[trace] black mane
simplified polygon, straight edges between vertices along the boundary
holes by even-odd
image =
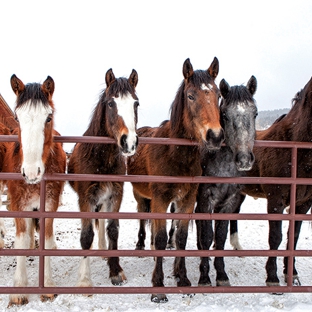
[[[16,104],[16,108],[17,108],[26,102],[28,102],[32,104],[32,105],[36,105],[41,102],[44,106],[48,106],[49,104],[48,98],[46,94],[42,91],[41,86],[41,84],[37,83],[31,83],[25,85],[25,89],[17,96]]]

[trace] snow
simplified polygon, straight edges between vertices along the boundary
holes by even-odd
[[[151,311],[155,312],[164,311],[188,311],[205,312],[209,310],[221,312],[226,311],[312,311],[312,295],[308,293],[287,293],[280,295],[259,293],[241,294],[197,294],[193,297],[184,297],[179,294],[168,294],[168,303],[158,304],[150,302],[150,294],[118,295],[110,295],[96,294],[90,297],[78,294],[74,295],[61,294],[52,302],[41,302],[38,295],[30,295],[28,304],[24,306],[7,308],[9,296],[0,294],[0,311],[25,311],[29,312],[42,311],[70,311],[74,312],[87,311]],[[232,285],[257,285],[264,286],[266,277],[265,268],[266,258],[240,257],[225,257],[225,265]],[[135,286],[151,286],[151,276],[154,264],[153,258],[149,257],[140,258],[122,257],[120,261],[128,280],[126,285],[120,287]],[[268,229],[267,221],[239,221],[239,232],[240,242],[245,249],[268,249],[267,237]],[[80,258],[76,257],[53,257],[51,262],[55,284],[59,286],[75,286]],[[58,248],[75,248],[80,249],[80,219],[55,219],[55,234]],[[138,220],[120,220],[120,228],[119,249],[134,249],[137,240]],[[108,267],[106,261],[98,257],[91,257],[91,273],[94,286],[111,286],[108,274]],[[2,257],[0,259],[0,286],[12,286],[15,261],[14,257]],[[311,285],[312,265],[312,259],[307,257],[297,257],[296,262],[302,285]],[[77,196],[66,183],[59,211],[78,211]],[[266,200],[261,199],[255,200],[249,196],[242,206],[242,212],[249,212],[262,213],[266,211]],[[135,212],[136,204],[132,194],[131,183],[125,183],[125,192],[122,204],[121,211],[126,212]],[[199,258],[191,257],[186,260],[188,276],[193,285],[197,285],[199,274]],[[297,249],[309,249],[312,236],[311,228],[308,222],[303,222],[301,233]],[[27,267],[30,286],[35,286],[38,279],[38,259],[34,257],[27,257]],[[173,257],[164,259],[165,286],[176,286],[172,275]],[[5,243],[5,248],[12,248],[14,240],[14,227],[12,219],[5,219],[6,232]],[[190,226],[187,249],[196,249],[196,231],[194,226]],[[283,223],[283,241],[279,249],[285,249],[286,241],[287,222]],[[284,286],[282,270],[283,266],[282,258],[278,258],[278,274]],[[215,280],[215,271],[212,263],[210,276],[214,286]],[[93,246],[97,249],[97,235]],[[225,249],[232,249],[228,241]],[[146,246],[150,244],[148,234]],[[0,209],[5,210],[4,206]]]

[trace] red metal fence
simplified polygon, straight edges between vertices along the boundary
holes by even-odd
[[[268,178],[246,177],[235,178],[207,177],[198,176],[194,177],[115,175],[58,174],[45,174],[41,183],[40,211],[20,212],[0,211],[0,217],[7,218],[21,217],[36,218],[40,220],[40,229],[39,248],[34,250],[24,249],[4,249],[0,250],[0,256],[15,256],[19,255],[39,257],[39,282],[38,287],[0,287],[0,294],[44,294],[48,293],[61,294],[116,294],[185,293],[261,293],[284,292],[312,292],[312,285],[304,286],[292,286],[293,277],[292,270],[294,257],[312,257],[312,250],[294,250],[294,229],[296,220],[307,220],[312,221],[312,215],[295,215],[296,185],[312,185],[312,179],[296,178],[297,172],[297,148],[312,148],[312,143],[264,141],[256,141],[254,146],[261,147],[267,146],[269,147],[288,148],[292,149],[291,166],[291,177],[272,177]],[[77,212],[45,212],[45,183],[50,180],[61,180],[65,181],[72,180],[143,182],[200,183],[283,184],[291,185],[290,208],[289,214],[219,214],[206,214],[200,213],[188,214],[174,213],[174,219],[183,219],[194,220],[198,219],[215,220],[289,220],[289,250],[283,250],[179,250],[79,250],[65,249],[45,250],[44,245],[44,226],[45,218],[98,218],[110,219],[173,219],[172,214],[146,213]],[[271,256],[278,257],[288,257],[288,271],[287,286],[270,287],[262,286],[201,287],[197,286],[185,287],[89,287],[44,287],[44,256],[84,256],[121,257],[153,257],[158,256],[171,257],[175,256],[192,257],[208,256],[213,257],[221,256],[228,257],[240,256],[265,257]],[[115,143],[113,139],[100,137],[87,137],[62,136],[55,137],[55,141],[70,143],[80,142]],[[140,144],[163,144],[196,145],[196,143],[184,139],[142,138],[138,139]],[[0,180],[9,180],[22,179],[21,174],[11,173],[0,173]],[[17,141],[17,136],[0,136],[0,141]]]

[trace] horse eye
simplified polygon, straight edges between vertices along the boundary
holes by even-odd
[[[17,116],[15,116],[15,121],[18,122],[19,122],[19,120]]]
[[[139,105],[139,102],[137,100],[134,104],[134,106],[136,109]]]
[[[188,97],[189,100],[194,101],[195,99],[193,95],[189,94]]]
[[[228,121],[228,118],[224,112],[222,115],[224,120],[227,121]]]
[[[108,102],[108,105],[111,109],[113,106],[113,102]]]
[[[49,123],[52,119],[53,118],[49,116],[48,118],[47,116],[46,122]]]
[[[256,118],[258,115],[258,114],[257,112],[254,116],[255,120]]]

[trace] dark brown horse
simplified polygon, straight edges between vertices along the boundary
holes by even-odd
[[[312,77],[302,90],[298,92],[293,100],[293,105],[289,113],[281,118],[266,130],[257,131],[256,140],[312,142]],[[251,171],[247,172],[247,176],[266,177],[290,177],[291,173],[291,150],[283,148],[254,147],[255,163]],[[249,185],[244,185],[243,193],[254,197],[267,198],[267,213],[282,214],[284,209],[290,204],[290,185],[263,184],[257,185],[251,184]],[[295,214],[306,214],[312,205],[312,185],[297,185]],[[297,174],[297,178],[311,178],[312,166],[312,149],[298,149]],[[271,250],[277,250],[282,240],[282,221],[269,221],[269,245]],[[277,270],[276,257],[269,257],[266,266],[267,278],[265,283],[269,286],[279,286],[279,280]],[[294,248],[296,248],[300,232],[302,221],[295,221],[295,231]],[[293,270],[293,285],[300,285],[300,282],[294,261]],[[288,271],[288,258],[284,257],[284,277],[286,281]],[[289,240],[286,246],[288,250]]]
[[[22,173],[24,180],[7,180],[8,194],[10,200],[9,211],[30,211],[39,210],[40,198],[40,182],[44,173],[65,173],[66,156],[61,143],[54,142],[53,137],[59,134],[53,129],[54,119],[54,104],[52,98],[55,86],[52,78],[48,76],[42,85],[38,83],[25,84],[13,74],[11,81],[12,88],[17,97],[16,101],[15,114],[20,126],[14,132],[19,138],[18,142],[8,142],[2,171],[9,172]],[[39,223],[32,218],[15,218],[16,234],[14,245],[16,249],[27,249],[35,247],[34,233]],[[45,210],[54,212],[58,209],[60,197],[65,182],[49,181],[46,184],[46,197]],[[17,262],[14,280],[14,287],[27,287],[26,256],[17,256]],[[53,219],[47,218],[45,222],[45,249],[56,249],[53,229]],[[50,257],[45,256],[45,271],[44,282],[47,287],[54,286],[51,269]],[[11,294],[9,305],[19,305],[28,303],[27,294]],[[41,295],[41,301],[54,299],[54,294]]]
[[[183,63],[183,73],[184,79],[178,91],[171,107],[171,113],[170,120],[164,122],[157,128],[144,127],[138,130],[138,135],[148,137],[183,138],[190,139],[198,142],[201,146],[158,145],[148,144],[139,146],[137,154],[128,161],[128,174],[175,176],[200,176],[202,172],[200,164],[200,151],[203,147],[211,149],[219,149],[224,139],[224,134],[220,124],[220,117],[218,104],[219,96],[219,91],[214,81],[217,76],[219,68],[219,61],[215,57],[208,70],[194,70],[189,58]],[[170,183],[133,183],[134,195],[137,201],[138,212],[148,211],[165,213],[171,201],[175,203],[177,212],[192,213],[194,209],[198,185],[194,184]],[[166,220],[153,220],[151,230],[151,245],[157,250],[165,250],[167,241]],[[174,264],[174,273],[178,286],[187,286],[192,285],[187,277],[184,257],[176,257]],[[177,222],[176,244],[178,249],[185,249],[187,239],[189,222],[185,219]],[[163,281],[164,277],[162,264],[163,258],[158,256],[155,261],[155,266],[152,278],[153,287],[164,287]],[[151,298],[152,302],[167,302],[166,294],[152,294]]]
[[[114,72],[110,68],[105,75],[106,88],[102,93],[98,103],[95,108],[88,128],[83,136],[97,136],[110,137],[115,139],[117,144],[81,143],[76,144],[68,164],[68,173],[91,174],[125,174],[126,170],[125,157],[133,155],[136,151],[138,140],[136,132],[138,99],[135,92],[138,81],[137,71],[133,70],[129,78],[115,78]],[[70,181],[70,184],[77,193],[79,198],[79,207],[82,212],[102,211],[111,212],[119,212],[123,194],[123,182]],[[121,285],[126,281],[126,277],[119,263],[119,257],[112,257],[107,260],[110,271],[109,275],[114,285]],[[90,249],[93,242],[94,234],[92,219],[82,219],[82,227],[80,241],[83,249]],[[108,220],[106,230],[109,241],[108,249],[117,249],[118,241],[118,230],[119,224],[118,220]],[[88,257],[84,257],[81,262],[78,280],[78,286],[92,286],[90,274],[90,266]],[[106,249],[104,226],[104,221],[102,218],[99,222],[99,248]]]

